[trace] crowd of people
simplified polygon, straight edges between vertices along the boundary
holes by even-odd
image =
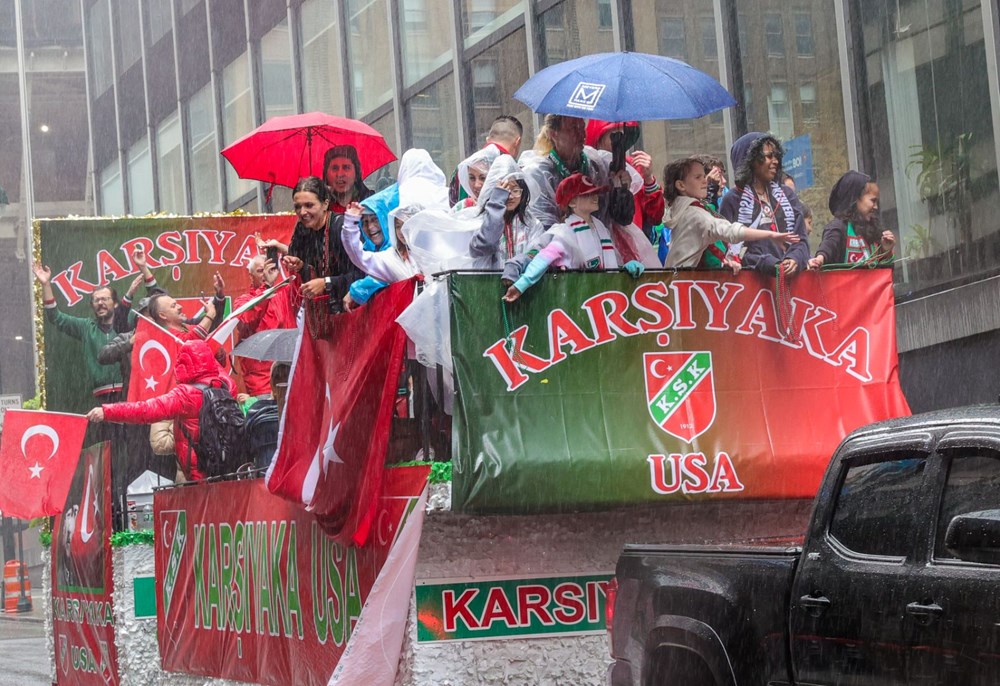
[[[668,162],[658,179],[651,156],[640,149],[623,155],[638,140],[639,124],[593,121],[547,114],[532,150],[521,151],[523,129],[516,117],[497,117],[483,147],[461,162],[450,181],[425,150],[409,149],[400,158],[396,183],[376,193],[364,184],[358,152],[350,146],[334,146],[326,153],[322,177],[303,177],[293,189],[294,228],[289,244],[257,238],[260,253],[248,263],[249,289],[233,303],[238,307],[289,275],[293,286],[240,315],[239,336],[245,338],[263,330],[294,327],[301,312],[312,335],[325,335],[339,313],[369,304],[387,284],[445,269],[466,268],[498,271],[502,282],[497,294],[509,303],[516,300],[552,269],[623,270],[636,278],[649,268],[753,270],[775,277],[790,278],[807,269],[885,265],[893,261],[895,237],[878,223],[878,184],[860,171],[847,171],[833,187],[828,204],[833,219],[825,226],[817,252],[811,256],[807,239],[812,230],[812,212],[796,195],[792,179],[782,172],[782,142],[768,133],[748,133],[732,144],[733,186],[728,187],[726,163],[707,154]],[[56,309],[48,269],[36,264],[35,273],[43,288],[47,319],[61,331],[83,342],[85,366],[98,405],[88,415],[93,422],[151,424],[150,450],[175,454],[179,478],[198,479],[198,419],[205,385],[238,393],[230,373],[237,370],[244,386],[237,399],[246,409],[256,401],[276,406],[288,376],[288,364],[244,359],[235,362],[205,342],[222,312],[225,283],[216,274],[214,296],[195,320],[186,320],[176,300],[157,284],[140,249],[132,256],[141,273],[121,300],[112,287],[98,289],[91,295],[92,319],[73,317]],[[136,310],[183,341],[176,363],[177,386],[164,396],[134,403],[124,402]],[[132,298],[144,284],[147,295],[134,305]]]

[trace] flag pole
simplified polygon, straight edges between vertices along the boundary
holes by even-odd
[[[25,589],[25,568],[23,548],[23,534],[24,522],[18,528],[18,557],[19,571],[20,593],[16,608],[16,612],[29,612],[32,608],[31,600],[26,596]]]

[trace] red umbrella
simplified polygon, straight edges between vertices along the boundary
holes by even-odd
[[[361,166],[361,177],[365,177],[385,165],[397,159],[381,135],[374,128],[360,121],[316,112],[303,114],[275,117],[221,151],[240,177],[294,188],[300,178],[306,176],[322,176],[324,157],[329,148],[339,145],[351,145],[357,150]]]

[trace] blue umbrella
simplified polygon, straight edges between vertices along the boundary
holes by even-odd
[[[680,60],[642,53],[619,52],[589,55],[545,68],[521,86],[513,96],[536,112],[565,115],[609,121],[631,121],[697,118],[737,104],[729,92],[712,77]]]

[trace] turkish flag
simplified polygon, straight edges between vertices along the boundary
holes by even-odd
[[[146,317],[138,315],[133,342],[130,379],[127,400],[132,402],[145,400],[162,395],[174,387],[175,381],[173,366],[181,341],[164,328],[160,327]]]
[[[391,285],[369,304],[351,312],[333,315],[329,323],[330,337],[317,339],[304,331],[293,365],[276,455],[265,479],[270,492],[314,510],[322,527],[341,543],[362,546],[367,538],[380,494],[394,401],[406,340],[405,331],[394,321],[412,301],[416,282],[412,279]]]
[[[86,416],[51,412],[11,409],[6,412],[0,446],[0,510],[5,515],[23,519],[54,515],[62,512],[81,450],[88,424]]]

